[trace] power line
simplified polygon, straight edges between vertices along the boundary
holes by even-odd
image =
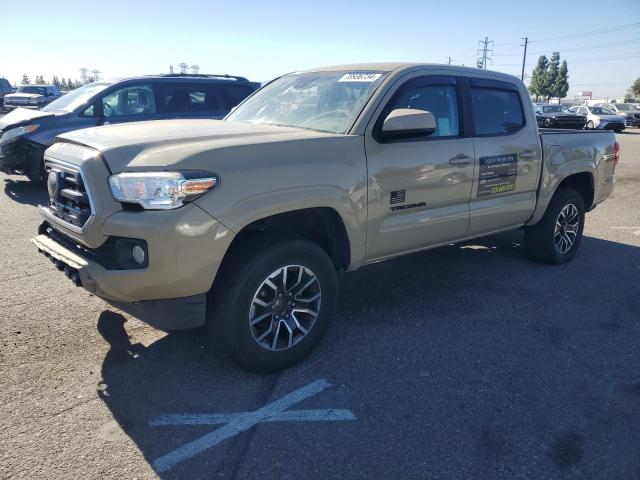
[[[528,37],[523,37],[524,42],[524,46],[523,44],[524,49],[522,66],[521,81],[524,81],[524,76],[526,60],[527,51]]]
[[[534,43],[552,41],[562,39],[588,36],[604,34],[614,32],[629,30],[637,28],[640,28],[640,22],[634,22],[634,23],[612,26],[594,30],[583,32],[578,32],[571,34],[562,35],[551,37],[530,40],[531,43],[536,42]]]
[[[477,65],[479,68],[486,69],[487,67],[487,60],[492,61],[492,58],[487,55],[493,54],[493,49],[488,49],[490,43],[493,47],[494,42],[488,40],[488,37],[485,37],[485,41],[479,40],[479,44],[484,47],[478,50],[478,54],[482,51],[482,55],[477,61]]]
[[[631,55],[623,55],[610,57],[596,58],[580,60],[570,60],[569,62],[570,64],[581,63],[589,63],[607,61],[616,60],[620,60],[632,58],[636,58],[640,57],[640,54],[633,54]],[[510,67],[520,67],[522,64],[497,64],[499,65],[492,65],[497,68]],[[532,66],[534,62],[530,63],[527,64]]]

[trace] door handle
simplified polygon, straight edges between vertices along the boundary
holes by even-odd
[[[473,161],[471,157],[464,154],[459,154],[449,160],[449,165],[461,166],[469,164]]]
[[[537,153],[534,151],[529,150],[525,150],[519,154],[519,157],[522,159],[530,159],[535,158],[537,157]]]

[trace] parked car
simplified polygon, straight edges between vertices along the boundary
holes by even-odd
[[[44,220],[33,243],[46,256],[77,285],[158,328],[169,330],[207,325],[213,342],[245,368],[265,372],[293,365],[312,350],[327,329],[336,304],[337,270],[350,270],[393,257],[511,229],[525,228],[526,251],[533,260],[551,264],[565,263],[575,255],[581,240],[586,213],[610,196],[620,151],[612,131],[538,130],[527,87],[514,76],[473,68],[412,64],[371,64],[329,67],[286,75],[273,81],[239,105],[224,121],[178,120],[119,125],[81,130],[61,135],[45,154],[49,203],[41,208]],[[437,181],[458,173],[456,181]]]
[[[0,78],[0,111],[4,111],[4,97],[9,94],[12,94],[15,90],[11,85],[8,80],[4,78]]]
[[[626,126],[631,126],[640,127],[640,111],[635,104],[625,103],[602,103],[595,106],[606,108],[610,110],[623,117],[624,117]]]
[[[534,104],[536,115],[536,120],[539,127],[552,128],[577,129],[582,129],[586,126],[587,119],[585,115],[580,115],[570,112],[568,107],[563,105],[545,104]]]
[[[55,136],[65,132],[88,127],[128,122],[175,118],[206,118],[221,119],[236,105],[259,87],[258,83],[250,82],[246,78],[226,75],[179,75],[148,76],[95,82],[72,91],[38,111],[17,109],[0,119],[0,169],[10,173],[24,173],[32,180],[42,180],[44,175],[43,153],[52,144]]]
[[[18,88],[16,92],[11,94],[5,95],[4,100],[4,108],[10,110],[20,107],[31,109],[39,109],[49,104],[61,96],[60,92],[56,86],[50,85],[23,85]]]
[[[587,117],[586,129],[602,129],[613,130],[617,133],[622,132],[625,128],[625,117],[618,115],[614,112],[603,107],[593,106],[577,106],[571,108],[570,111],[577,114],[584,115]]]

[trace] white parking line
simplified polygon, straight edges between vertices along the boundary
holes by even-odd
[[[613,229],[633,230],[636,230],[631,233],[636,236],[640,236],[640,227],[636,227],[638,226],[634,227],[610,227]]]
[[[335,421],[356,420],[351,410],[341,409],[311,410],[285,410],[289,407],[326,389],[330,384],[324,379],[320,379],[285,396],[257,410],[249,412],[214,414],[186,414],[164,415],[156,417],[150,420],[149,425],[154,426],[185,425],[225,425],[152,461],[153,468],[159,472],[166,471],[178,463],[188,459],[262,422],[307,421]]]

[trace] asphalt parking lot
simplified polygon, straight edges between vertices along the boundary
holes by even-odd
[[[303,364],[277,375],[261,376],[247,373],[213,357],[202,330],[165,335],[114,309],[68,282],[29,242],[40,222],[36,204],[46,202],[46,192],[22,177],[0,174],[0,435],[0,478],[377,478],[640,479],[640,157],[640,128],[618,136],[622,152],[615,195],[588,216],[581,250],[569,265],[550,267],[529,262],[524,255],[520,230],[389,261],[340,276],[340,301],[335,321],[324,342]],[[255,411],[269,405],[294,412],[268,423],[258,414],[215,416]]]

